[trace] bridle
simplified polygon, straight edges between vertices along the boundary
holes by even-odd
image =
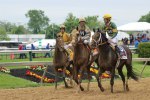
[[[100,32],[99,35],[100,35],[98,40],[96,41],[95,39],[91,39],[96,43],[96,47],[98,47],[98,46],[106,44],[108,42],[102,42],[102,34]]]

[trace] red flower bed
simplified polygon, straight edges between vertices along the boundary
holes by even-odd
[[[39,75],[35,73],[30,71],[31,70],[27,70],[26,73],[26,75],[34,77],[38,79],[42,79],[42,76]],[[46,77],[44,77],[43,80],[43,82],[50,83],[54,83],[56,81],[54,79],[50,79]]]

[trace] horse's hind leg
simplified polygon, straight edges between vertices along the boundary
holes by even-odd
[[[89,91],[90,83],[91,78],[90,75],[90,66],[88,66],[87,70],[88,78],[89,82],[88,80],[87,91]]]
[[[128,67],[130,67],[130,65],[126,64],[127,71],[127,75],[126,84],[126,90],[129,91],[128,80],[130,76],[130,71]]]
[[[121,77],[122,81],[123,81],[123,85],[124,91],[126,90],[125,85],[125,77],[122,71],[123,65],[118,67],[118,72]]]
[[[55,88],[57,91],[57,85],[58,77],[58,73],[56,69],[55,76]]]
[[[110,82],[111,88],[111,93],[113,93],[113,89],[114,81],[115,72],[115,68],[112,68],[112,71],[111,75],[112,73]]]

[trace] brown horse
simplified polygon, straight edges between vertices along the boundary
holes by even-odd
[[[71,75],[72,75],[72,68],[70,66],[72,63],[68,60],[68,56],[66,50],[64,48],[64,42],[62,37],[57,37],[56,39],[56,43],[54,57],[53,62],[55,69],[56,74],[55,79],[55,89],[57,89],[57,85],[58,75],[58,70],[60,67],[63,71],[63,78],[65,85],[66,89],[67,88],[69,87],[65,79],[66,75],[65,72],[66,74],[66,69],[68,69],[69,70]]]
[[[126,52],[127,56],[127,59],[120,59],[120,64],[119,62],[118,67],[117,65],[118,59],[117,53],[113,50],[109,43],[107,42],[108,40],[105,35],[106,34],[104,34],[98,29],[95,33],[92,38],[91,47],[95,48],[95,47],[99,49],[99,56],[97,60],[96,59],[96,63],[97,63],[99,67],[99,71],[97,77],[98,85],[101,91],[104,91],[104,89],[101,84],[101,78],[98,76],[101,76],[104,71],[108,69],[110,69],[111,73],[111,78],[110,82],[111,86],[111,92],[113,93],[114,78],[116,66],[118,70],[118,72],[122,79],[123,83],[124,91],[126,90],[128,91],[129,89],[128,84],[128,80],[130,77],[136,81],[138,81],[138,77],[137,76],[134,72],[132,66],[132,54],[129,48],[128,48],[124,45],[122,45],[122,46]],[[127,71],[127,79],[125,83],[125,77],[122,71],[122,69],[124,65],[126,65]]]
[[[74,51],[74,56],[73,60],[74,68],[73,66],[74,75],[74,79],[76,83],[77,83],[79,87],[79,91],[82,90],[80,91],[84,91],[84,88],[81,86],[82,78],[83,75],[85,70],[87,71],[89,82],[87,88],[87,90],[89,90],[90,80],[90,67],[88,66],[90,54],[90,50],[88,46],[84,44],[80,36],[78,34],[78,39],[75,44]]]

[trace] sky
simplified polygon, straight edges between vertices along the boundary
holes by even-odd
[[[25,17],[25,15],[28,11],[32,9],[42,10],[46,13],[44,14],[49,17],[50,21],[50,23],[62,24],[65,20],[68,14],[68,13],[72,13],[77,17],[84,17],[88,16],[97,15],[99,16],[99,20],[103,20],[102,18],[104,14],[108,13],[112,15],[113,16],[112,21],[114,21],[118,26],[121,25],[126,24],[130,22],[134,22],[138,20],[141,16],[147,14],[150,10],[150,0],[0,0],[0,20],[3,21],[8,21],[14,23],[21,24],[25,24],[27,23],[29,19]]]

